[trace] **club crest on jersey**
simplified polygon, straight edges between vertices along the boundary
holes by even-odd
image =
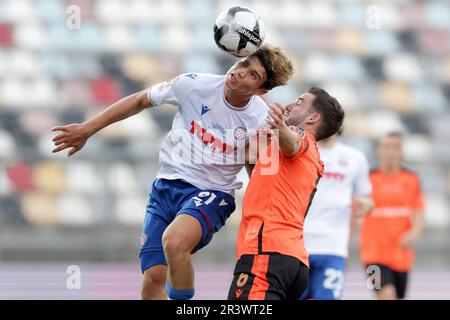
[[[186,74],[186,77],[190,78],[194,80],[196,80],[198,76],[198,75],[194,73],[189,73],[191,74]]]
[[[207,106],[202,104],[201,113],[201,115],[203,115],[209,111],[211,110],[210,107]]]
[[[140,246],[142,247],[146,245],[144,244],[146,244],[148,240],[148,236],[144,233],[142,235],[141,233],[140,242]]]
[[[306,135],[305,134],[303,130],[295,126],[289,126],[289,129],[298,133],[299,135],[300,133],[301,138],[304,139]]]
[[[234,130],[234,136],[236,140],[246,140],[248,138],[247,129],[243,127],[239,127]]]

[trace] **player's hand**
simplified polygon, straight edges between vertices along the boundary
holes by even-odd
[[[249,131],[249,139],[248,143],[246,147],[246,161],[251,164],[255,164],[259,156],[260,151],[265,149],[270,143],[272,138],[272,130],[268,128],[262,128],[257,131]]]
[[[51,151],[54,153],[61,151],[68,148],[72,148],[68,153],[69,158],[78,151],[82,149],[86,142],[89,137],[83,124],[69,124],[69,125],[53,127],[51,130],[55,132],[62,132],[53,138],[54,145],[57,146]]]
[[[363,216],[371,210],[372,210],[373,206],[373,201],[367,197],[363,197],[353,196],[352,199],[352,210],[351,212],[354,217],[358,218]]]
[[[257,137],[259,145],[266,146],[270,143],[271,140],[273,135],[271,130],[267,128],[262,128],[257,131]]]
[[[408,232],[402,236],[400,240],[401,247],[404,249],[406,249],[413,248],[418,238],[418,237],[415,233],[411,232]]]
[[[285,107],[278,103],[274,103],[276,104],[273,104],[269,107],[270,109],[268,113],[270,115],[271,119],[267,120],[267,122],[269,125],[271,129],[280,129],[283,127],[287,127],[287,126],[284,120],[285,108]]]

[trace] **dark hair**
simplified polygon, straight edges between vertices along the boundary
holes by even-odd
[[[266,71],[267,79],[262,86],[264,88],[270,90],[277,86],[286,85],[289,79],[292,75],[294,71],[293,65],[291,60],[284,55],[280,48],[265,44],[255,52],[247,57],[250,59],[257,58],[260,62]]]
[[[316,87],[312,87],[307,91],[315,96],[313,103],[313,109],[321,115],[321,122],[316,131],[316,140],[318,141],[329,137],[333,135],[338,132],[341,128],[345,114],[345,112],[342,107],[336,99],[328,94],[325,90]]]

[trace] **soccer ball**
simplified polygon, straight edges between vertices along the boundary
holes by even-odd
[[[234,6],[222,12],[216,20],[214,27],[214,38],[218,47],[226,52],[238,57],[245,57],[255,52],[263,43],[265,36],[265,30],[263,20],[253,11],[247,7],[239,6]]]

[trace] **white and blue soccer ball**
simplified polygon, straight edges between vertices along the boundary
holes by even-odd
[[[216,20],[214,27],[214,38],[218,47],[226,52],[238,57],[244,57],[253,53],[261,46],[264,41],[265,35],[265,29],[263,19],[249,8],[242,6],[234,6],[222,12]]]

